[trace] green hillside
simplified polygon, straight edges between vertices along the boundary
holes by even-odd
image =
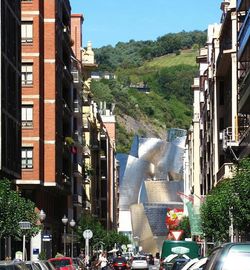
[[[116,143],[118,152],[129,152],[133,136],[136,134],[141,136],[154,137],[165,139],[166,135],[167,129],[172,127],[188,129],[191,123],[192,115],[192,110],[193,94],[190,87],[192,85],[193,79],[197,74],[198,68],[196,61],[196,57],[198,53],[197,38],[194,38],[194,42],[189,44],[188,48],[181,49],[174,44],[170,50],[166,44],[173,44],[172,40],[180,39],[183,44],[182,34],[178,33],[176,36],[172,34],[158,40],[157,47],[164,46],[165,50],[171,52],[162,56],[159,52],[157,57],[149,57],[149,60],[141,56],[143,50],[143,56],[147,55],[149,47],[145,48],[145,44],[155,46],[151,41],[140,43],[131,40],[128,44],[124,43],[120,43],[114,48],[109,46],[100,50],[105,53],[97,59],[102,59],[101,66],[106,68],[110,64],[116,76],[116,80],[109,80],[93,81],[92,86],[95,102],[106,101],[107,104],[115,104],[115,113],[117,120],[117,141]],[[190,41],[190,36],[193,37],[193,32],[189,35],[184,33],[184,40]],[[195,32],[195,36],[202,36],[206,33],[199,33]],[[153,49],[150,47],[151,56]],[[164,45],[164,39],[168,41]],[[140,89],[148,89],[145,92]],[[130,55],[131,59],[126,58]],[[112,59],[116,59],[113,63]]]

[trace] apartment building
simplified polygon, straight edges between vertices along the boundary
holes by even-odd
[[[200,72],[195,89],[196,97],[194,100],[194,118],[198,116],[197,120],[198,124],[196,128],[200,131],[195,133],[195,123],[189,131],[189,137],[192,138],[187,145],[189,155],[186,178],[190,185],[191,194],[194,188],[201,195],[205,195],[223,179],[232,177],[235,164],[238,160],[250,155],[250,110],[250,85],[249,80],[250,46],[250,27],[249,12],[250,4],[249,0],[241,1],[230,0],[232,1],[222,1],[221,5],[222,15],[220,24],[216,24],[208,26],[208,38],[206,47],[201,49],[197,58]],[[196,141],[197,145],[196,151],[192,142]],[[198,145],[200,151],[197,153]],[[196,114],[197,107],[199,112]]]
[[[1,117],[0,134],[0,173],[1,177],[6,177],[10,179],[20,178],[21,172],[21,167],[20,163],[21,157],[21,91],[21,69],[20,65],[21,53],[21,45],[20,47],[21,33],[20,21],[21,15],[21,7],[20,0],[6,1],[8,0],[1,0],[0,4],[1,6],[1,40],[0,44],[1,48],[1,60],[0,64],[1,76],[0,86],[1,94],[1,102],[0,113]]]
[[[1,0],[0,3],[0,43],[1,49],[0,70],[1,74],[0,87],[0,100],[1,104],[0,109],[0,157],[0,179],[7,178],[12,180],[21,177],[21,112],[21,68],[20,64],[21,54],[21,47],[20,43],[21,39],[21,4],[20,0],[15,0],[11,1],[5,0]],[[0,259],[11,254],[11,238],[2,238],[2,242],[0,239]]]
[[[83,151],[84,155],[84,182],[83,205],[85,212],[98,219],[104,227],[108,230],[117,228],[118,214],[118,182],[117,164],[115,157],[115,118],[112,108],[107,109],[105,101],[98,106],[93,100],[93,95],[91,91],[91,73],[98,67],[95,63],[94,54],[91,42],[88,41],[87,48],[82,50],[82,58],[84,85],[83,88],[83,126],[85,146]]]
[[[71,14],[71,31],[72,49],[73,53],[71,58],[72,64],[73,86],[73,138],[75,146],[75,152],[73,156],[73,173],[74,171],[73,180],[72,192],[73,204],[73,217],[76,222],[80,218],[82,214],[83,202],[83,167],[83,128],[82,114],[83,98],[83,80],[82,75],[83,71],[82,66],[82,56],[81,52],[82,48],[82,34],[83,14]]]
[[[49,240],[43,243],[48,256],[54,256],[55,252],[62,251],[62,238],[64,227],[61,219],[65,214],[69,220],[76,219],[80,211],[78,205],[78,197],[71,195],[78,195],[77,186],[82,173],[81,165],[81,134],[77,132],[81,124],[81,89],[81,83],[74,78],[73,84],[72,67],[77,68],[78,64],[73,58],[71,32],[71,9],[69,0],[56,1],[28,0],[23,0],[21,8],[22,30],[22,177],[16,183],[22,192],[22,195],[34,201],[39,210],[44,209],[46,216],[42,237],[40,234],[32,240],[32,247],[41,250],[41,244],[46,236]],[[77,200],[75,204],[73,204],[73,200]]]

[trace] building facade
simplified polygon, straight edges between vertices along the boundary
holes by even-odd
[[[20,23],[21,15],[21,4],[20,0],[9,1],[5,0],[1,0],[0,4],[1,6],[0,12],[1,20],[1,60],[0,64],[1,76],[0,88],[1,92],[1,107],[0,116],[1,114],[0,137],[1,141],[0,146],[0,173],[1,177],[6,177],[10,179],[20,178],[21,172],[21,167],[20,163],[21,155],[21,113],[20,115],[21,107],[21,69],[20,64],[21,60],[21,48],[20,44],[21,36],[21,27]]]
[[[21,4],[20,0],[9,1],[7,0],[1,0],[0,3],[0,44],[1,48],[0,69],[1,74],[0,87],[0,100],[1,104],[0,109],[0,176],[2,180],[5,177],[12,180],[21,177],[21,112],[21,68],[20,64],[21,60]],[[0,239],[0,259],[11,255],[11,238]]]
[[[200,98],[194,97],[195,108],[194,113],[195,119],[198,107],[198,116],[197,121],[198,131],[195,135],[194,123],[189,132],[189,137],[191,142],[197,141],[197,146],[196,151],[191,143],[187,144],[189,156],[196,157],[196,161],[189,157],[187,167],[186,178],[190,185],[190,189],[186,194],[191,194],[193,189],[200,190],[200,196],[205,195],[221,181],[226,178],[232,178],[235,164],[241,159],[250,155],[250,133],[249,133],[250,121],[249,111],[250,105],[249,69],[250,57],[250,26],[249,13],[250,1],[230,0],[232,1],[222,1],[221,5],[222,15],[220,24],[216,24],[208,26],[208,35],[206,47],[201,49],[197,58],[199,65],[200,74],[197,80],[195,95]]]
[[[65,214],[69,219],[76,218],[77,211],[73,204],[75,184],[81,176],[81,151],[81,137],[78,131],[82,122],[78,120],[81,112],[78,100],[80,96],[78,82],[73,83],[72,68],[72,57],[73,53],[71,47],[73,43],[71,37],[71,9],[69,0],[57,1],[49,1],[34,0],[30,1],[22,1],[22,11],[21,15],[22,23],[22,150],[22,177],[16,181],[18,188],[22,191],[22,195],[34,201],[39,211],[43,209],[47,215],[44,223],[43,236],[39,235],[33,239],[31,251],[31,258],[33,258],[32,250],[37,247],[40,251],[44,236],[51,240],[43,243],[48,256],[53,256],[58,251],[62,251],[62,238],[64,226],[61,220]]]

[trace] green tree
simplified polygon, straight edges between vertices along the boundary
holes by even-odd
[[[176,230],[183,230],[184,232],[181,238],[181,240],[184,240],[185,238],[189,238],[191,237],[191,233],[190,226],[189,218],[188,216],[184,216],[181,220],[176,228]]]
[[[232,213],[234,229],[237,230],[242,237],[246,236],[250,231],[250,199],[249,201],[250,193],[250,158],[245,158],[240,161],[236,168],[234,175],[232,179],[225,179],[221,182],[206,196],[206,200],[201,207],[201,213],[202,225],[204,233],[208,238],[217,242],[224,242],[229,240],[229,227],[231,223],[230,216]]]
[[[40,226],[36,224],[39,219],[38,215],[35,211],[35,204],[31,201],[27,199],[23,198],[19,192],[13,190],[11,186],[11,182],[7,179],[0,179],[0,210],[1,208],[0,215],[0,238],[10,236],[16,239],[22,237],[22,232],[19,225],[19,221],[27,221],[31,223],[31,229],[26,232],[26,236],[31,236],[37,234],[40,228]]]
[[[85,243],[85,239],[83,237],[83,232],[88,229],[89,229],[93,232],[93,236],[90,241],[90,245],[92,248],[96,247],[100,248],[101,244],[105,250],[112,249],[112,248],[115,244],[127,244],[130,242],[127,236],[124,235],[113,230],[114,231],[106,231],[99,221],[95,218],[88,214],[87,214],[83,216],[82,216],[79,222],[77,229],[77,233],[79,241],[80,242],[82,247],[84,247]]]

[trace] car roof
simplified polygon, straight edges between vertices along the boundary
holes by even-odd
[[[206,263],[206,262],[208,258],[207,257],[203,257],[205,258],[202,258],[197,262],[190,267],[190,270],[198,268]]]
[[[199,261],[199,259],[197,258],[193,258],[195,259],[191,259],[190,261],[186,261],[188,262],[183,266],[182,270],[186,270],[190,269],[191,266],[195,264],[195,263]]]

